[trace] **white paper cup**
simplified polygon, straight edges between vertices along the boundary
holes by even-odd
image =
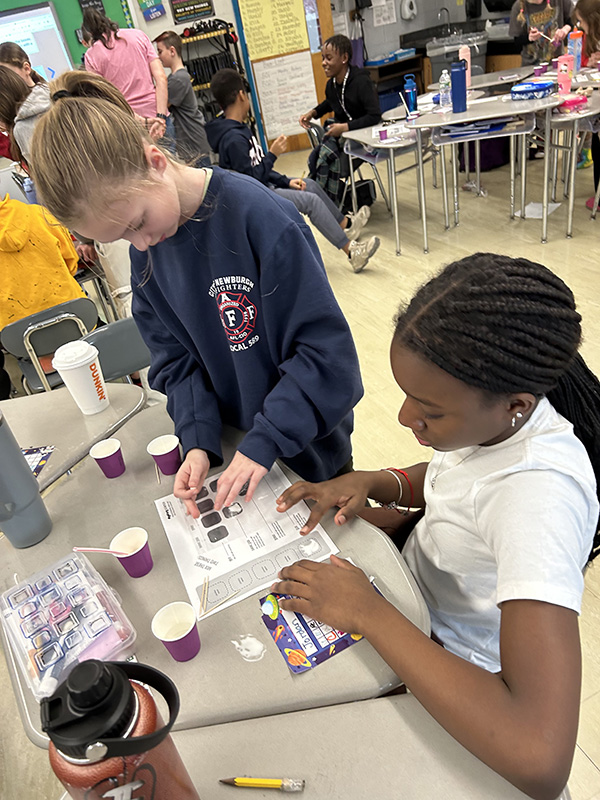
[[[63,345],[56,350],[52,363],[53,368],[58,372],[68,390],[83,414],[90,415],[98,413],[106,409],[109,405],[105,382],[102,373],[99,361],[97,348],[87,342],[80,340],[76,340]]]
[[[192,606],[185,602],[173,602],[161,608],[153,617],[151,627],[153,635],[162,642],[173,658],[178,661],[187,661],[193,658],[200,651],[200,640],[196,622],[196,614]]]

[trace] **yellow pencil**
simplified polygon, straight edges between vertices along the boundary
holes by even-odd
[[[301,779],[284,778],[280,779],[257,778],[243,777],[234,777],[236,778],[220,779],[221,783],[234,786],[249,788],[274,789],[286,792],[299,792],[303,791],[305,785],[305,781]]]

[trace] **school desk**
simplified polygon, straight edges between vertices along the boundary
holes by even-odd
[[[428,251],[427,213],[422,150],[424,131],[431,131],[432,143],[441,147],[442,177],[442,195],[445,225],[449,228],[448,206],[445,173],[445,148],[452,147],[454,210],[455,226],[459,221],[458,190],[458,161],[457,144],[509,135],[511,148],[510,169],[510,216],[514,217],[515,164],[514,149],[514,138],[521,137],[523,152],[526,133],[533,131],[535,113],[545,112],[545,132],[546,146],[545,153],[549,153],[551,110],[561,102],[556,94],[541,99],[513,101],[508,94],[474,99],[468,104],[466,112],[454,113],[451,109],[442,113],[438,110],[422,114],[411,123],[417,133],[418,183],[423,234],[424,253]],[[456,137],[442,129],[464,123],[492,123],[506,117],[514,117],[517,123],[500,130],[475,131]],[[542,244],[547,241],[549,159],[544,158],[544,171],[542,209]],[[522,175],[521,190],[521,214],[524,215],[525,197],[525,182]]]
[[[401,695],[245,721],[174,733],[174,740],[201,798],[213,800],[265,800],[280,797],[297,797],[301,800],[328,800],[342,797],[347,800],[525,800],[526,796],[467,751],[438,724],[412,695]],[[304,793],[288,795],[267,790],[236,788],[218,783],[219,779],[246,775],[265,778],[286,777],[305,779]]]
[[[53,531],[41,544],[24,550],[16,550],[5,540],[0,540],[0,592],[13,585],[15,573],[22,579],[50,565],[76,545],[106,547],[115,534],[126,527],[141,526],[148,530],[155,567],[146,577],[130,579],[116,559],[109,555],[89,554],[90,560],[120,596],[124,610],[137,630],[136,657],[170,675],[180,690],[182,703],[178,727],[191,728],[380,696],[401,682],[370,645],[363,640],[307,672],[293,676],[261,619],[258,593],[198,623],[203,649],[188,663],[175,663],[149,630],[153,613],[169,602],[188,598],[153,501],[172,492],[173,479],[163,477],[159,486],[152,458],[146,452],[146,445],[153,437],[173,431],[173,425],[162,404],[144,409],[120,429],[119,434],[127,470],[120,478],[106,480],[93,460],[86,458],[45,493],[45,502],[54,524]],[[377,579],[378,589],[420,628],[429,634],[429,613],[413,578],[398,551],[383,533],[360,519],[338,528],[328,513],[323,525],[344,555]],[[7,652],[8,663],[27,734],[38,746],[47,743],[39,730],[38,707]],[[266,647],[264,657],[258,661],[245,661],[233,643],[250,634]],[[227,432],[226,450],[231,456],[235,435]]]
[[[528,78],[534,74],[534,65],[529,65],[510,69],[506,69],[482,74],[472,74],[471,79],[471,89],[484,89],[488,90],[494,88],[509,87]],[[428,85],[427,90],[436,92],[439,91],[439,81]]]
[[[0,410],[5,417],[19,445],[23,448],[33,448],[51,445],[55,447],[38,476],[38,481],[41,492],[86,456],[94,443],[111,436],[124,424],[145,406],[145,393],[141,388],[129,384],[111,383],[106,385],[110,404],[108,408],[98,414],[87,416],[82,414],[65,387],[48,392],[1,401]]]

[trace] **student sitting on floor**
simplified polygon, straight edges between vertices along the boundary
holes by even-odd
[[[182,61],[182,41],[180,36],[172,31],[165,31],[154,40],[162,66],[171,70],[167,79],[168,87],[168,107],[174,122],[176,153],[184,162],[194,166],[211,166],[210,150],[205,129],[204,117],[198,106],[198,101],[191,82],[191,78]]]
[[[218,154],[220,166],[252,176],[292,202],[301,213],[306,214],[314,225],[333,245],[347,254],[354,272],[362,271],[381,243],[378,237],[372,237],[363,244],[355,240],[370,217],[370,209],[364,205],[354,217],[345,217],[315,181],[290,178],[275,171],[273,167],[277,157],[287,149],[286,136],[280,136],[272,144],[266,155],[258,141],[245,122],[251,105],[243,77],[234,69],[223,69],[215,74],[211,82],[211,90],[223,111],[223,116],[209,122],[206,128],[210,144]]]
[[[152,355],[150,384],[167,395],[169,411],[186,457],[175,479],[174,491],[195,518],[200,514],[194,501],[211,466],[221,463],[221,429],[225,423],[247,432],[219,482],[214,509],[233,503],[247,481],[246,501],[278,457],[303,476],[321,480],[351,467],[352,409],[363,394],[358,362],[350,331],[332,292],[313,236],[293,205],[249,177],[216,168],[193,169],[174,161],[143,132],[123,100],[117,104],[107,82],[97,78],[91,98],[85,72],[66,72],[50,85],[53,106],[37,127],[33,142],[34,177],[46,204],[60,220],[100,242],[128,239],[131,243],[133,315]]]
[[[437,721],[467,749],[532,798],[555,799],[567,782],[576,744],[581,682],[581,655],[578,627],[586,564],[600,552],[598,485],[600,474],[600,385],[579,354],[581,322],[571,290],[551,271],[526,259],[480,253],[451,264],[418,290],[409,305],[400,309],[391,348],[391,369],[404,397],[398,417],[424,448],[433,448],[432,460],[404,468],[352,473],[322,484],[294,484],[276,501],[283,512],[305,497],[317,501],[302,532],[307,533],[330,507],[339,506],[335,519],[339,525],[363,512],[367,496],[387,505],[400,537],[405,507],[424,508],[424,515],[409,536],[402,551],[430,610],[433,639],[425,635],[373,588],[366,575],[348,561],[332,556],[331,564],[301,561],[282,570],[273,590],[292,597],[280,601],[282,609],[301,612],[337,629],[363,635]]]

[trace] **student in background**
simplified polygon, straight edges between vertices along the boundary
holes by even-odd
[[[168,112],[167,92],[167,80],[164,70],[148,36],[138,29],[120,29],[116,23],[95,9],[88,6],[83,12],[82,35],[86,41],[93,42],[84,55],[85,68],[104,77],[119,89],[134,112],[147,120],[148,128],[153,139],[165,135]]]
[[[344,216],[338,208],[315,181],[296,178],[290,178],[275,171],[273,167],[277,157],[287,149],[286,136],[280,136],[272,144],[266,155],[258,141],[244,121],[247,117],[250,109],[250,102],[244,78],[234,69],[222,69],[215,74],[211,82],[211,90],[224,115],[208,123],[207,132],[211,146],[218,153],[220,166],[251,176],[292,202],[301,213],[306,214],[318,230],[336,247],[347,254],[354,272],[362,271],[381,243],[378,237],[372,237],[363,244],[355,240],[370,217],[370,209],[364,205],[355,216]]]
[[[419,289],[408,306],[400,309],[391,348],[391,368],[404,397],[398,417],[424,448],[433,448],[432,460],[398,470],[355,472],[322,484],[294,484],[277,501],[282,512],[304,497],[317,500],[302,532],[309,532],[328,509],[338,505],[335,521],[341,525],[362,511],[367,497],[388,505],[398,528],[406,518],[399,507],[424,508],[424,515],[410,534],[402,552],[430,609],[433,639],[425,635],[373,588],[366,575],[348,561],[333,556],[330,564],[305,561],[283,568],[272,590],[292,597],[280,600],[283,609],[304,613],[336,629],[364,635],[427,710],[459,743],[532,798],[556,798],[567,783],[576,742],[580,698],[581,658],[578,625],[587,562],[600,552],[598,485],[600,474],[600,385],[579,354],[581,322],[571,290],[547,268],[527,260],[480,252],[452,264]]]
[[[216,168],[194,169],[173,161],[147,137],[126,107],[103,98],[97,82],[90,98],[85,72],[66,72],[50,85],[54,105],[37,127],[33,144],[34,176],[42,198],[58,219],[100,242],[124,238],[131,242],[133,314],[152,355],[149,383],[164,394],[186,457],[175,479],[174,491],[195,518],[199,513],[194,501],[211,466],[221,463],[221,429],[225,423],[247,432],[219,482],[215,510],[233,502],[248,481],[247,500],[278,457],[303,476],[324,479],[351,467],[352,409],[362,395],[358,360],[350,332],[333,294],[311,232],[293,206],[251,178]],[[67,157],[72,168],[63,169]]]
[[[571,30],[570,20],[573,10],[572,0],[515,0],[511,10],[509,25],[509,33],[522,47],[521,53],[523,66],[549,62],[564,52],[564,41]]]
[[[310,173],[336,203],[339,186],[335,176],[341,172],[339,161],[343,154],[339,138],[345,131],[356,130],[375,125],[381,120],[381,114],[378,93],[367,71],[351,64],[352,52],[352,44],[346,36],[334,35],[325,41],[322,48],[322,63],[324,71],[329,80],[326,85],[325,100],[316,107],[301,115],[299,122],[303,128],[308,129],[312,119],[319,119],[327,113],[333,112],[333,123],[327,127],[325,141],[312,152],[309,161]]]
[[[18,149],[13,156],[18,160],[29,160],[29,146],[35,125],[39,119],[50,107],[50,101],[47,82],[32,67],[26,52],[14,42],[5,42],[0,45],[0,121],[12,135]]]
[[[184,162],[194,166],[210,166],[210,149],[206,134],[204,117],[198,106],[197,98],[191,83],[191,78],[182,61],[182,44],[181,37],[173,31],[165,31],[153,41],[157,48],[158,56],[163,66],[171,71],[167,79],[168,85],[168,106],[174,122],[176,150],[177,154]]]
[[[38,205],[30,205],[6,196],[0,203],[0,273],[2,277],[0,289],[0,331],[8,324],[63,302],[85,296],[83,289],[73,277],[78,269],[78,256],[69,233],[47,210]]]

